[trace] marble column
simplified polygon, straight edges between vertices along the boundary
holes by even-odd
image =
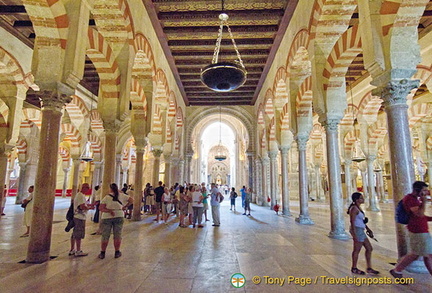
[[[329,237],[337,239],[349,239],[348,235],[345,231],[345,223],[343,206],[342,191],[339,150],[338,139],[338,129],[339,119],[329,119],[325,121],[324,126],[326,130],[327,159],[329,183],[330,201],[331,223],[331,230],[329,234]]]
[[[306,156],[307,144],[309,138],[306,136],[298,136],[297,139],[297,143],[299,154],[298,156],[299,160],[299,189],[300,211],[300,215],[296,218],[296,222],[307,225],[313,225],[314,223],[310,217],[308,207],[309,194],[308,191],[308,179],[307,160]]]
[[[288,158],[288,152],[290,148],[289,146],[285,146],[280,148],[281,160],[282,183],[282,208],[283,206],[282,214],[286,216],[291,216],[290,208],[289,204],[289,188],[288,163],[289,165]]]
[[[4,193],[4,189],[3,186],[7,183],[5,183],[7,175],[8,156],[9,155],[5,152],[4,147],[1,148],[4,150],[0,150],[0,207],[3,208],[4,208],[3,203],[3,198],[7,196],[8,195]]]
[[[352,162],[351,159],[346,159],[345,162],[345,177],[346,195],[346,199],[347,207],[351,204],[352,200],[351,196],[353,192],[352,186],[351,169]]]
[[[185,161],[181,159],[179,162],[179,184],[182,185],[183,185],[184,181],[185,181],[184,176]]]
[[[129,172],[129,167],[127,166],[128,167],[124,167],[120,168],[122,169],[122,172],[121,185],[122,187],[124,183],[128,184]]]
[[[21,204],[23,199],[24,199],[28,188],[26,190],[25,186],[26,176],[27,162],[19,162],[20,170],[18,184],[17,196],[16,197],[15,204]]]
[[[412,146],[410,134],[408,115],[408,106],[406,102],[406,98],[410,91],[418,86],[418,80],[412,80],[405,79],[401,80],[392,80],[383,86],[374,90],[374,94],[382,97],[387,117],[388,135],[390,148],[389,149],[391,168],[391,174],[394,203],[394,209],[398,203],[404,196],[412,191],[412,185],[414,178],[414,168],[412,152]],[[397,244],[399,258],[407,254],[407,245],[405,227],[400,224],[396,224]]]
[[[250,152],[247,153],[248,165],[248,187],[252,189],[252,194],[256,194],[256,192],[254,184],[254,172],[253,163],[253,156],[254,154]],[[253,198],[256,196],[252,196]]]
[[[163,152],[161,149],[153,149],[152,151],[154,156],[153,171],[153,186],[158,186],[160,169],[160,158]]]
[[[376,176],[377,190],[379,190],[380,198],[380,203],[388,203],[388,200],[386,196],[384,185],[383,171],[381,170],[376,172]]]
[[[164,178],[164,182],[167,187],[169,187],[174,184],[171,183],[171,155],[169,154],[165,155],[164,153],[165,169]]]
[[[187,183],[190,183],[191,179],[191,162],[193,154],[186,154],[185,170],[185,174],[184,178]]]
[[[121,176],[122,166],[122,154],[116,154],[115,157],[115,177],[114,182],[115,182],[119,185],[119,189],[123,188],[122,187],[122,180]]]
[[[377,156],[369,155],[366,158],[367,163],[368,183],[369,202],[369,206],[367,209],[371,211],[378,212],[380,211],[380,209],[377,202],[377,196],[375,191],[374,172],[374,162]]]
[[[277,178],[278,174],[277,165],[277,151],[268,151],[268,153],[270,161],[270,198],[271,198],[270,205],[270,209],[273,209],[273,207],[276,203],[278,190],[278,182]]]
[[[320,169],[320,165],[316,164],[314,167],[315,169],[316,183],[316,187],[317,201],[321,202],[324,201],[324,196],[322,186]]]
[[[361,170],[361,175],[363,186],[363,194],[366,202],[367,201],[369,204],[369,190],[367,176],[367,169],[365,170]]]
[[[271,195],[270,190],[270,159],[267,157],[269,156],[266,156],[262,158],[263,176],[262,175],[263,181],[263,185],[262,183],[263,189],[263,206],[269,206],[269,202],[268,199],[270,196]]]
[[[101,168],[102,162],[98,161],[93,161],[94,169],[93,171],[92,184],[93,189],[100,184]]]
[[[42,120],[39,145],[40,158],[37,169],[33,202],[33,213],[26,262],[31,263],[42,263],[50,259],[50,252],[54,202],[57,174],[58,149],[59,143],[60,124],[63,106],[71,101],[70,96],[60,94],[56,91],[40,91],[39,94],[42,99]]]
[[[71,168],[63,168],[64,176],[62,191],[62,198],[66,198],[67,194],[68,178],[69,173],[70,169]],[[72,191],[72,197],[74,193]]]
[[[254,202],[259,205],[263,205],[263,197],[262,178],[262,164],[260,159],[258,158],[256,159],[255,160],[255,166],[256,174],[255,178],[256,194],[255,200]]]
[[[73,168],[73,172],[72,191],[72,198],[74,198],[75,194],[78,192],[80,176],[78,175],[80,174],[79,169],[80,169],[81,159],[79,158],[72,158]]]
[[[101,191],[102,197],[110,192],[110,184],[114,183],[115,178],[116,164],[116,152],[117,136],[116,134],[119,129],[119,125],[116,125],[115,121],[108,121],[103,123],[105,132],[104,158],[104,162],[103,169],[104,167]],[[118,187],[121,189],[121,186]]]
[[[141,208],[143,189],[143,183],[142,185],[143,177],[143,158],[145,150],[144,146],[138,147],[137,145],[136,152],[136,163],[134,183],[134,204],[133,208],[132,219],[133,221],[137,221],[141,220]]]

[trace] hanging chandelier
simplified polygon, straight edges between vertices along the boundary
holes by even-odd
[[[366,159],[364,154],[361,148],[361,144],[360,141],[357,136],[357,130],[356,126],[358,122],[357,118],[354,111],[354,100],[352,90],[352,86],[350,82],[348,85],[351,98],[352,112],[353,118],[353,122],[354,134],[355,140],[353,148],[353,154],[352,161],[356,162],[358,163],[363,161]],[[348,67],[348,72],[346,73],[350,76],[351,76],[350,71],[350,67]]]
[[[80,158],[82,161],[89,162],[93,160],[92,154],[91,151],[91,142],[89,141],[87,141],[83,151]]]
[[[228,24],[228,20],[229,16],[223,12],[219,15],[220,25],[213,57],[212,64],[205,66],[201,71],[201,80],[204,85],[213,91],[222,92],[228,92],[236,89],[245,83],[247,72],[244,65],[234,39],[230,28]],[[218,62],[219,55],[224,25],[226,26],[236,53],[238,59],[233,62]],[[222,11],[224,11],[224,1],[222,0]]]
[[[219,129],[219,143],[216,148],[215,150],[216,154],[214,158],[218,161],[224,161],[227,157],[224,153],[224,148],[221,143],[221,107],[220,105],[220,110]]]

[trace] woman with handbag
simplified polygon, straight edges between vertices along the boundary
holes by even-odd
[[[30,232],[30,227],[32,219],[33,209],[33,195],[34,187],[33,185],[28,188],[28,194],[27,198],[24,199],[21,206],[24,208],[24,224],[27,228],[26,232],[22,235],[19,237],[28,237]]]
[[[367,233],[373,236],[373,233],[366,224],[368,220],[365,215],[360,206],[360,205],[364,203],[364,198],[362,194],[358,192],[356,192],[351,195],[352,202],[348,209],[347,214],[351,215],[350,216],[350,232],[353,238],[353,242],[352,263],[351,272],[354,274],[365,275],[365,272],[357,268],[358,256],[362,247],[364,246],[366,250],[365,255],[366,256],[367,268],[366,273],[376,275],[380,272],[373,269],[371,264],[372,246],[369,240],[366,235]],[[365,234],[365,228],[367,231]]]

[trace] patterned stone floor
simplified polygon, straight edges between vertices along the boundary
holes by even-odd
[[[310,214],[316,225],[303,227],[294,221],[299,212],[298,202],[291,201],[292,217],[278,216],[268,208],[252,205],[252,217],[243,216],[240,208],[237,212],[230,211],[228,202],[223,203],[221,209],[221,227],[211,227],[211,221],[206,223],[204,229],[180,228],[175,217],[171,218],[168,225],[154,222],[154,216],[145,216],[141,222],[126,221],[123,233],[122,258],[115,259],[111,240],[105,260],[98,259],[100,236],[89,235],[97,229],[96,224],[87,220],[87,234],[82,248],[90,254],[86,257],[68,257],[70,234],[64,232],[65,221],[64,217],[69,203],[67,199],[56,199],[51,250],[51,255],[57,257],[48,262],[34,265],[18,263],[25,259],[28,239],[19,237],[26,229],[22,226],[23,210],[9,198],[5,211],[6,215],[0,218],[0,292],[200,292],[367,292],[432,292],[432,277],[428,274],[415,274],[405,273],[406,277],[413,277],[415,283],[407,286],[392,284],[374,284],[368,285],[340,284],[352,280],[359,282],[350,272],[350,261],[352,240],[345,241],[330,239],[327,235],[330,229],[329,203],[310,202]],[[377,213],[366,212],[370,220],[370,226],[374,231],[379,242],[373,242],[374,249],[373,258],[374,268],[381,271],[380,279],[366,274],[364,282],[389,282],[393,280],[388,272],[397,258],[392,208],[392,204],[381,204],[382,211]],[[239,272],[245,276],[245,284],[241,289],[231,286],[231,276]],[[364,253],[360,254],[359,269],[365,269]],[[432,207],[428,205],[428,214],[432,214]],[[252,279],[256,281],[261,278],[260,284],[254,284]],[[346,229],[348,229],[348,216],[346,216]],[[237,198],[237,206],[241,205]]]

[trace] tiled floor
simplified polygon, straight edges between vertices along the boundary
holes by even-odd
[[[82,247],[90,256],[77,258],[68,256],[70,234],[64,232],[65,214],[69,203],[68,199],[56,199],[51,252],[56,258],[43,264],[34,265],[17,263],[25,259],[28,239],[19,237],[26,229],[22,227],[23,209],[10,198],[0,222],[0,292],[197,292],[354,292],[432,292],[432,277],[428,274],[406,274],[407,277],[414,277],[415,283],[409,286],[395,285],[323,285],[323,279],[339,281],[352,276],[350,272],[350,262],[352,242],[331,239],[327,237],[330,225],[329,206],[325,203],[310,202],[311,217],[316,223],[312,226],[303,226],[296,223],[295,218],[298,214],[298,202],[291,201],[292,217],[278,216],[267,208],[252,205],[252,217],[243,216],[241,211],[231,212],[227,202],[222,203],[221,212],[222,226],[213,228],[208,221],[203,229],[180,228],[175,217],[170,219],[169,225],[157,224],[150,215],[139,222],[126,222],[123,233],[122,258],[115,259],[111,240],[105,260],[98,259],[100,236],[89,235],[98,227],[93,223],[87,220],[87,234]],[[374,268],[381,271],[380,279],[369,279],[369,281],[384,281],[393,280],[388,272],[397,258],[392,208],[391,204],[381,204],[382,212],[378,213],[367,212],[371,226],[380,242],[372,242],[374,247],[373,258]],[[247,279],[243,288],[234,288],[229,281],[234,273],[242,273]],[[304,285],[287,284],[288,278],[308,278],[315,284]],[[265,284],[265,276],[284,279],[284,286]],[[365,269],[364,253],[360,254],[359,269]],[[253,276],[261,276],[261,284],[255,285],[252,281]],[[432,214],[432,209],[429,205],[427,214]],[[308,280],[298,279],[299,282]]]

